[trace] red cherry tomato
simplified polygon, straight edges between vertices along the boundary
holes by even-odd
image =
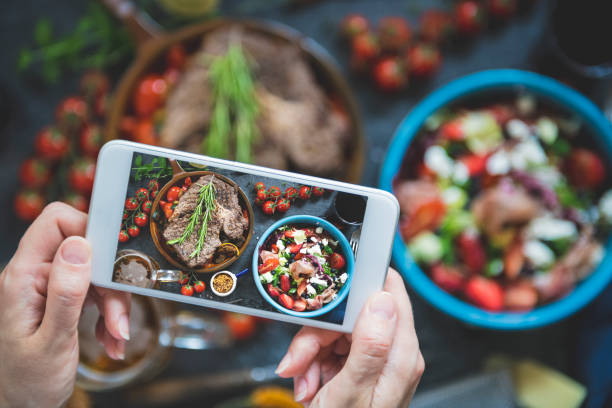
[[[195,282],[193,286],[195,291],[195,292],[200,293],[204,292],[205,288],[205,284],[201,281],[199,280]]]
[[[104,73],[98,70],[92,70],[87,72],[81,77],[79,89],[81,94],[90,104],[97,99],[107,94],[109,87],[109,79]]]
[[[600,157],[592,151],[584,148],[575,148],[566,160],[565,165],[567,175],[571,183],[576,187],[588,189],[597,189],[603,182],[606,176],[606,169]]]
[[[407,82],[407,76],[402,61],[396,57],[387,57],[377,62],[373,69],[373,79],[378,88],[384,91],[391,92],[395,92],[403,89]]]
[[[103,132],[100,126],[96,125],[88,124],[83,129],[80,134],[79,143],[80,148],[83,153],[91,157],[96,157],[104,142]]]
[[[268,196],[268,192],[264,189],[259,189],[256,194],[258,200],[263,201],[267,200]]]
[[[169,67],[175,68],[179,70],[183,68],[186,62],[187,58],[187,54],[185,48],[180,44],[174,44],[168,49],[166,56],[166,62]]]
[[[482,175],[486,169],[486,165],[489,155],[479,155],[473,154],[466,156],[462,157],[459,161],[466,167],[470,176],[474,177]]]
[[[281,192],[279,188],[277,186],[273,186],[269,188],[268,193],[268,197],[272,199],[276,199],[280,197],[281,196]]]
[[[149,191],[145,188],[139,188],[135,193],[134,195],[138,201],[142,201],[146,200],[149,196]]]
[[[254,186],[255,191],[257,192],[261,190],[265,190],[265,184],[262,182],[257,182]]]
[[[337,253],[333,253],[330,258],[330,266],[334,269],[340,270],[341,269],[345,267],[346,263],[345,259],[341,254]]]
[[[56,112],[56,120],[60,129],[67,133],[72,133],[79,130],[88,119],[89,111],[87,104],[83,98],[74,96],[64,99],[58,106]]]
[[[130,237],[126,231],[127,230],[121,230],[119,234],[119,242],[123,242],[121,243],[127,242],[130,238]]]
[[[271,251],[274,253],[278,253],[278,246],[276,244],[272,244],[271,247]]]
[[[424,41],[435,44],[439,43],[447,39],[454,30],[453,21],[453,16],[449,13],[438,10],[432,9],[424,12],[420,19],[420,34]]]
[[[90,158],[80,158],[70,168],[68,174],[68,179],[71,186],[76,190],[83,193],[90,194],[93,188],[96,165],[95,161]]]
[[[271,297],[276,298],[280,295],[280,290],[270,283],[270,284],[267,285],[267,290]]]
[[[285,190],[284,195],[284,197],[289,200],[295,200],[298,196],[298,190],[294,187],[289,187]]]
[[[47,184],[51,177],[51,171],[45,162],[36,158],[30,158],[23,162],[19,171],[19,175],[21,184],[27,187],[41,187]]]
[[[279,295],[279,303],[288,309],[292,309],[294,305],[294,300],[288,295],[284,293],[283,293]]]
[[[284,274],[280,276],[280,287],[283,292],[288,292],[291,288],[291,284],[288,275],[287,275]]]
[[[38,132],[35,143],[36,152],[43,158],[51,160],[58,160],[62,158],[67,154],[70,147],[70,141],[56,126],[47,126]]]
[[[317,197],[324,195],[325,191],[323,188],[319,187],[313,187],[312,192],[313,195]]]
[[[224,312],[223,316],[223,320],[233,337],[238,340],[244,340],[252,336],[256,329],[256,318],[252,316],[231,312]]]
[[[351,39],[360,34],[367,33],[369,29],[370,24],[368,19],[364,16],[356,13],[352,13],[345,16],[342,21],[340,25],[341,31],[343,36],[348,39]]]
[[[132,140],[139,143],[151,145],[157,145],[157,134],[154,127],[152,120],[149,118],[144,118],[136,123],[134,130],[132,134]]]
[[[377,37],[371,33],[364,33],[353,37],[352,44],[351,66],[355,69],[361,71],[369,67],[372,62],[380,55],[380,45]]]
[[[18,192],[14,201],[14,208],[16,213],[19,218],[25,221],[33,221],[42,211],[45,205],[45,199],[41,193],[35,190],[26,189]]]
[[[181,294],[185,296],[192,296],[194,292],[193,286],[186,284],[181,287]]]
[[[283,213],[289,210],[290,206],[290,202],[286,199],[280,199],[277,205],[277,208],[279,212]]]
[[[407,54],[406,61],[407,66],[411,74],[417,76],[430,76],[441,68],[442,58],[441,53],[437,47],[431,44],[420,43],[410,48]]]
[[[305,200],[309,199],[311,195],[311,188],[307,186],[301,186],[299,190],[298,191],[298,195],[300,199]]]
[[[446,122],[442,125],[439,130],[441,137],[448,140],[455,141],[462,141],[466,138],[463,128],[461,120],[457,119]]]
[[[384,17],[379,22],[379,41],[382,49],[386,51],[396,52],[400,51],[409,44],[411,37],[411,29],[407,20],[401,17]]]
[[[472,0],[462,0],[455,5],[455,23],[459,32],[468,35],[474,35],[480,32],[484,28],[485,20],[485,15],[483,7],[478,1]]]
[[[78,210],[83,212],[87,212],[89,207],[89,199],[82,194],[74,192],[70,192],[61,200],[70,205]]]
[[[498,18],[502,19],[506,19],[513,16],[516,12],[517,6],[517,0],[487,0],[487,6],[489,14]]]
[[[162,105],[167,93],[167,84],[165,80],[162,76],[155,74],[149,74],[140,81],[134,94],[133,103],[134,110],[139,117],[146,117],[151,115]]]
[[[139,205],[139,201],[134,197],[130,197],[126,199],[125,206],[126,209],[131,211],[137,209]]]
[[[152,192],[160,190],[159,189],[159,184],[157,180],[151,179],[153,180],[149,180],[147,184],[147,189]]]
[[[128,234],[132,237],[135,237],[139,235],[140,231],[139,227],[135,225],[130,225],[127,230]]]
[[[147,214],[143,212],[140,212],[135,215],[134,220],[135,224],[140,227],[144,227],[147,224],[148,220],[148,216]]]
[[[192,182],[191,178],[190,177],[186,177],[184,180],[184,186],[188,186],[187,187],[191,186]]]
[[[141,209],[144,213],[149,214],[151,211],[153,202],[149,200],[147,200],[143,202],[141,206]]]
[[[465,288],[465,296],[476,305],[484,309],[491,311],[499,311],[503,309],[504,303],[504,293],[502,288],[496,281],[479,276],[475,276],[468,281]]]
[[[172,202],[176,201],[179,197],[179,194],[181,190],[179,187],[175,186],[172,186],[168,191],[166,195],[167,201]]]
[[[276,207],[274,202],[272,201],[265,201],[262,208],[263,212],[267,215],[271,215],[274,214]]]
[[[173,215],[172,203],[166,203],[162,205],[162,209],[167,220],[168,219]]]
[[[259,274],[263,274],[271,271],[275,269],[279,264],[279,260],[276,258],[268,258],[263,264],[259,265],[259,269],[258,270]]]

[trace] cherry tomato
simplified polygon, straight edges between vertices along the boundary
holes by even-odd
[[[288,211],[290,207],[290,202],[286,199],[280,199],[277,205],[277,210],[282,213],[283,213]]]
[[[420,19],[420,33],[423,40],[435,44],[439,43],[447,39],[454,30],[452,15],[443,11],[432,9],[433,10],[428,10],[423,13]]]
[[[257,192],[261,190],[265,190],[265,184],[262,182],[257,182],[254,186],[255,191]]]
[[[406,58],[406,63],[409,70],[412,75],[421,76],[429,76],[438,71],[441,65],[442,61],[441,53],[437,47],[431,44],[419,43],[409,49]]]
[[[141,209],[144,213],[149,214],[151,211],[153,202],[149,200],[145,200],[142,204],[141,207]]]
[[[45,205],[45,200],[42,194],[35,190],[26,189],[18,192],[14,201],[14,208],[16,213],[19,218],[25,221],[33,221],[42,212]]]
[[[309,199],[311,195],[311,188],[307,186],[301,186],[298,192],[298,195],[300,199],[305,200]]]
[[[485,14],[482,6],[478,1],[472,0],[463,0],[455,5],[455,23],[459,32],[468,35],[474,35],[480,32],[484,28],[485,20]]]
[[[134,220],[135,224],[140,227],[144,227],[147,224],[148,220],[148,216],[147,214],[143,212],[140,212],[135,215]]]
[[[152,120],[149,118],[144,118],[137,122],[132,136],[132,140],[139,143],[151,145],[157,145],[157,134],[154,127]]]
[[[189,187],[192,183],[192,181],[190,177],[186,177],[184,180],[184,186],[185,186]]]
[[[187,54],[185,49],[182,44],[174,44],[168,49],[166,56],[166,64],[171,67],[178,69],[182,69],[186,62],[187,58]]]
[[[100,119],[104,119],[108,111],[110,105],[111,99],[107,93],[106,95],[102,95],[96,99],[93,103],[93,111]]]
[[[274,202],[272,201],[265,201],[262,208],[263,212],[267,215],[271,215],[274,214],[276,207]]]
[[[268,192],[264,189],[259,189],[256,194],[258,199],[261,201],[265,201],[268,197]]]
[[[341,269],[345,267],[346,263],[345,259],[341,254],[337,253],[333,253],[330,258],[330,266],[334,269],[340,270]]]
[[[384,17],[379,22],[379,41],[382,49],[386,51],[398,52],[404,48],[409,44],[411,37],[411,29],[407,20],[401,17]]]
[[[276,258],[268,258],[263,264],[259,265],[258,271],[260,275],[271,271],[275,269],[279,264],[279,260]]]
[[[276,199],[280,197],[281,196],[281,192],[279,188],[277,186],[273,186],[269,188],[268,193],[268,197],[272,199]]]
[[[129,216],[129,215],[128,211],[124,209],[122,217],[122,220],[126,220]]]
[[[68,179],[71,186],[76,190],[83,193],[91,193],[93,188],[96,165],[95,161],[90,158],[80,158],[70,168],[68,174]]]
[[[24,161],[20,167],[19,174],[21,184],[27,187],[41,187],[47,184],[51,177],[51,171],[45,162],[36,158],[31,158]]]
[[[140,228],[139,227],[135,225],[130,225],[127,230],[128,234],[132,237],[134,237],[138,236],[140,232]]]
[[[274,253],[278,253],[278,246],[276,244],[272,244],[271,247],[271,251]]]
[[[465,287],[465,296],[476,305],[490,311],[501,311],[504,305],[504,293],[502,288],[496,281],[479,276],[475,276],[468,281]]]
[[[280,287],[283,292],[288,292],[291,288],[291,284],[289,278],[289,276],[285,274],[284,274],[280,276]]]
[[[119,234],[119,242],[123,242],[121,243],[127,242],[130,238],[130,237],[126,231],[122,229]]]
[[[97,157],[98,153],[100,150],[104,142],[103,132],[100,126],[96,125],[88,124],[83,129],[80,134],[79,143],[80,148],[83,153],[91,157]]]
[[[188,275],[184,275],[181,271],[181,274],[182,278],[178,280],[179,284],[184,285],[190,282],[190,277]]]
[[[160,190],[159,189],[159,184],[157,180],[153,179],[151,180],[149,180],[147,184],[147,189],[152,192]]]
[[[70,146],[70,141],[56,126],[47,126],[37,133],[35,144],[35,148],[37,153],[43,158],[51,160],[58,160],[64,157],[68,153]]]
[[[167,220],[168,219],[173,215],[172,203],[164,203],[166,204],[162,205],[162,209]]]
[[[301,312],[305,310],[307,306],[307,302],[303,299],[296,299],[295,301],[294,299],[294,304],[292,309],[295,311]]]
[[[132,116],[123,116],[119,124],[119,130],[121,137],[133,140],[135,140],[135,135],[138,123],[138,119]]]
[[[487,0],[487,6],[489,14],[498,18],[502,19],[506,19],[513,16],[516,12],[517,6],[517,0]]]
[[[193,286],[186,284],[181,287],[181,294],[187,296],[192,296],[194,292]]]
[[[87,71],[81,78],[79,90],[84,99],[90,103],[106,95],[109,89],[109,79],[104,73],[98,70]]]
[[[298,190],[294,187],[289,187],[285,190],[284,195],[284,197],[289,200],[295,200],[298,196]]]
[[[166,195],[167,201],[172,202],[176,201],[179,198],[180,188],[176,186],[172,186],[168,191]]]
[[[267,290],[271,297],[276,298],[280,295],[280,290],[270,283],[270,284],[267,285]]]
[[[205,284],[200,280],[199,280],[195,282],[193,286],[194,286],[194,290],[198,293],[200,293],[204,292],[205,288]]]
[[[87,212],[89,208],[89,201],[87,197],[80,193],[72,192],[67,193],[62,200],[62,201],[70,205],[78,210],[83,212]]]
[[[256,318],[252,316],[231,312],[224,312],[223,316],[223,320],[233,337],[238,340],[244,340],[250,337],[254,334],[256,327]]]
[[[472,177],[481,176],[486,170],[486,165],[489,155],[481,155],[471,154],[473,155],[468,155],[461,158],[459,160],[468,170],[469,175]]]
[[[167,84],[162,76],[155,74],[149,74],[140,81],[134,94],[133,103],[134,110],[139,117],[146,117],[151,115],[162,105],[167,93]]]
[[[312,192],[313,195],[317,197],[318,197],[322,196],[325,192],[325,190],[323,188],[319,187],[313,187]]]
[[[454,293],[464,289],[465,283],[465,278],[460,269],[455,267],[441,264],[437,264],[431,267],[431,277],[434,282],[437,285],[447,292]]]
[[[591,189],[596,189],[600,187],[606,176],[606,169],[600,157],[594,152],[585,148],[575,148],[570,154],[565,163],[565,167],[568,178],[573,185],[580,188]]]
[[[137,189],[134,195],[138,201],[142,201],[146,200],[149,196],[149,191],[145,188],[140,188],[138,189]]]
[[[139,206],[139,201],[134,197],[130,197],[126,199],[125,206],[126,209],[131,211],[137,209]]]
[[[387,57],[377,62],[373,69],[373,79],[378,88],[384,91],[391,92],[395,92],[404,88],[407,82],[407,76],[401,59],[397,57]]]
[[[294,305],[294,300],[288,295],[284,293],[283,293],[279,295],[279,303],[288,309],[292,309]]]
[[[442,138],[453,141],[463,141],[466,137],[465,133],[463,129],[462,121],[459,119],[455,119],[444,123],[440,128],[439,131]]]
[[[366,69],[380,54],[380,46],[377,37],[371,33],[364,33],[358,35],[353,38],[352,43],[351,66],[355,69],[360,71]]]
[[[345,16],[341,22],[340,26],[342,34],[346,39],[351,39],[358,35],[368,32],[370,24],[368,19],[364,16],[356,13],[352,13]]]
[[[455,242],[457,250],[457,253],[460,258],[471,274],[480,274],[483,270],[485,266],[487,258],[484,247],[479,238],[478,235],[464,232],[457,237]]]
[[[69,134],[78,131],[88,119],[89,113],[87,104],[83,98],[74,96],[65,99],[58,105],[56,112],[56,120],[60,129]]]

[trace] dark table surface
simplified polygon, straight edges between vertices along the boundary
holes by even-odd
[[[321,1],[302,8],[264,7],[265,2],[248,1],[238,2],[249,7],[234,6],[232,2],[225,2],[229,15],[253,15],[282,22],[312,37],[326,48],[338,61],[357,97],[364,120],[367,138],[366,165],[362,180],[363,185],[375,186],[386,148],[398,123],[426,94],[450,80],[475,71],[492,68],[522,68],[551,74],[570,82],[597,102],[601,102],[604,83],[592,80],[581,80],[566,72],[551,56],[546,37],[551,1],[534,1],[532,8],[503,26],[491,29],[471,42],[455,47],[444,55],[445,62],[441,72],[429,81],[414,84],[405,92],[392,96],[379,93],[367,83],[349,72],[346,46],[337,39],[336,27],[342,16],[351,11],[362,12],[375,21],[388,14],[406,15],[415,21],[420,7],[434,3],[448,6],[451,2],[427,0],[415,1],[365,0]],[[2,169],[0,176],[0,194],[5,204],[0,219],[0,227],[5,237],[0,248],[0,259],[7,260],[14,251],[25,226],[13,217],[10,206],[17,184],[17,170],[20,162],[30,154],[36,131],[51,121],[54,107],[61,98],[75,91],[77,76],[65,78],[56,86],[40,87],[27,84],[15,73],[14,65],[21,45],[30,44],[34,21],[44,16],[55,22],[60,30],[69,30],[87,6],[81,0],[59,0],[48,4],[32,0],[6,0],[0,15],[0,48],[3,62],[0,66],[0,101],[4,119],[0,124]],[[421,383],[421,390],[458,378],[478,370],[484,358],[494,352],[523,357],[532,357],[571,375],[576,330],[581,314],[547,328],[519,333],[485,331],[464,325],[436,311],[409,289],[414,306],[416,328],[427,367]],[[273,323],[266,326],[253,338],[237,347],[232,353],[178,351],[161,377],[173,377],[272,364],[279,361],[297,328],[288,324]],[[120,392],[96,397],[100,405],[126,406]],[[202,400],[196,400],[193,405],[202,405]]]

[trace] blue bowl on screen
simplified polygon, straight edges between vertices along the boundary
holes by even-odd
[[[257,288],[264,299],[271,305],[279,311],[297,317],[318,317],[331,311],[336,307],[345,299],[349,292],[354,271],[354,256],[348,240],[340,231],[339,229],[327,221],[318,217],[306,215],[297,215],[284,218],[271,225],[262,235],[258,242],[253,255],[252,268],[253,277]],[[269,236],[280,227],[293,224],[311,225],[316,228],[320,226],[330,234],[334,239],[338,241],[346,261],[346,272],[348,277],[345,283],[337,294],[336,298],[319,309],[309,311],[299,312],[285,308],[270,296],[260,281],[258,271],[260,247],[264,244]]]
[[[609,160],[612,155],[612,126],[596,105],[580,93],[548,77],[526,71],[507,69],[483,71],[457,79],[430,94],[409,113],[397,128],[386,155],[379,182],[379,187],[392,193],[393,180],[399,171],[406,152],[412,140],[418,133],[426,118],[448,104],[459,102],[472,96],[503,93],[514,94],[520,91],[527,91],[539,99],[555,105],[581,118]],[[540,327],[554,323],[570,316],[592,301],[612,281],[612,239],[605,244],[605,256],[589,277],[582,281],[565,297],[527,312],[489,312],[465,302],[439,288],[412,259],[400,235],[396,232],[393,248],[393,261],[407,282],[426,300],[441,311],[468,324],[484,328],[500,330],[522,330]]]

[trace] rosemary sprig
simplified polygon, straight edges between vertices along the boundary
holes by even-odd
[[[243,162],[252,162],[252,154],[251,147],[259,135],[256,120],[259,113],[259,109],[255,95],[255,89],[251,71],[246,57],[240,45],[231,44],[226,55],[215,58],[210,65],[209,76],[213,90],[214,107],[208,134],[202,143],[202,150],[204,154],[222,158],[230,158],[230,146],[235,145],[235,160]]]

